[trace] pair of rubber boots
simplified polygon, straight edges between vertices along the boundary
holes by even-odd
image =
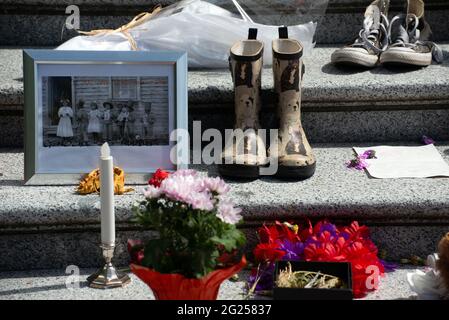
[[[257,29],[250,29],[248,39],[237,42],[231,47],[229,60],[235,91],[235,121],[234,132],[238,130],[245,133],[243,136],[236,136],[228,140],[221,155],[220,175],[228,177],[250,179],[260,177],[261,168],[271,165],[273,161],[277,161],[277,169],[274,175],[279,178],[286,179],[303,180],[312,176],[315,172],[316,160],[302,126],[301,119],[301,87],[304,70],[302,59],[303,48],[300,42],[288,38],[288,27],[280,27],[279,32],[279,39],[274,40],[272,44],[273,56],[273,72],[275,88],[277,98],[278,136],[271,139],[270,150],[266,148],[266,140],[263,136],[258,134],[261,128],[259,118],[262,102],[260,96],[264,46],[263,42],[257,40]]]

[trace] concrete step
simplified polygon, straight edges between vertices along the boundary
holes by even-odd
[[[330,65],[330,56],[337,46],[318,46],[305,61],[307,71],[304,80],[302,101],[303,123],[309,139],[312,143],[333,142],[337,143],[373,141],[380,142],[405,141],[419,141],[422,135],[429,135],[438,140],[449,140],[449,72],[449,44],[444,44],[445,58],[443,65],[434,65],[421,69],[388,69],[381,67],[371,70],[343,69]],[[233,127],[233,87],[229,70],[190,70],[189,75],[189,105],[190,125],[195,120],[201,120],[203,130],[209,128],[225,129]],[[21,147],[23,143],[23,104],[22,53],[20,49],[0,49],[0,147]],[[263,72],[263,108],[261,117],[264,128],[275,127],[275,116],[272,71],[266,68]]]
[[[434,251],[438,240],[449,230],[449,179],[400,179],[392,180],[370,179],[364,172],[348,170],[343,164],[353,157],[351,145],[328,145],[316,144],[314,148],[317,159],[317,172],[311,179],[301,182],[282,181],[267,177],[251,182],[237,182],[229,181],[236,204],[243,209],[244,221],[241,227],[248,237],[247,251],[251,251],[257,241],[256,229],[266,222],[289,220],[303,222],[307,219],[316,220],[326,218],[335,223],[347,224],[354,220],[371,227],[373,239],[380,249],[386,250],[388,259],[396,260],[413,255],[425,256]],[[32,268],[64,268],[71,263],[85,268],[96,266],[100,263],[98,252],[100,220],[98,195],[81,196],[74,194],[74,187],[51,187],[23,186],[23,155],[20,150],[3,149],[0,153],[0,196],[0,270],[26,270]],[[127,264],[126,242],[127,238],[143,238],[152,237],[150,233],[139,228],[130,221],[132,214],[130,209],[133,203],[143,197],[138,187],[136,192],[115,198],[118,241],[117,258],[118,263]],[[440,143],[438,147],[445,159],[449,162],[449,143]],[[216,167],[193,166],[199,171],[212,175],[217,175]],[[369,147],[373,144],[367,142],[357,146]]]
[[[0,6],[0,41],[3,45],[22,46],[55,46],[74,36],[75,32],[68,31],[61,33],[66,19],[65,8],[69,5],[74,4],[79,6],[81,13],[81,29],[86,30],[110,28],[116,28],[126,23],[140,12],[149,10],[155,5],[159,4],[166,5],[176,2],[172,0],[152,0],[148,1],[140,0],[40,0],[22,0],[18,1],[6,0]],[[274,1],[270,0],[261,1],[241,1],[242,5],[257,22],[266,24],[283,25],[294,25],[306,22],[311,20],[320,21],[316,38],[318,43],[345,43],[354,40],[362,25],[364,9],[372,0],[331,0],[327,9],[326,14],[322,19],[318,16],[323,10],[320,4],[313,3],[311,14],[307,15],[298,13],[293,0]],[[443,0],[426,0],[427,18],[433,27],[435,40],[440,41],[449,40],[447,32],[448,24],[446,17],[449,12],[449,4]],[[391,13],[402,11],[404,0],[392,0]],[[232,2],[225,0],[215,0],[211,1],[229,10],[235,11]],[[259,7],[254,7],[255,2]]]
[[[80,269],[79,289],[73,290],[66,289],[66,280],[73,281],[73,275],[69,280],[64,268],[50,270],[15,272],[0,272],[0,300],[153,300],[154,296],[150,288],[131,273],[130,275],[132,282],[123,288],[117,288],[113,290],[101,290],[89,288],[86,279],[89,275],[96,271],[95,269]],[[401,300],[416,299],[415,295],[410,289],[406,279],[407,273],[412,272],[417,268],[410,266],[404,266],[391,273],[387,273],[380,281],[378,290],[367,295],[363,300]],[[241,300],[245,298],[247,294],[247,287],[246,282],[249,276],[249,271],[241,271],[238,281],[226,281],[221,285],[218,298],[220,300]],[[271,298],[259,296],[256,296],[251,299],[258,300],[266,300]]]

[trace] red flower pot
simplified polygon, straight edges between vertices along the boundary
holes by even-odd
[[[243,269],[246,264],[246,259],[244,255],[239,263],[230,267],[213,271],[206,276],[200,279],[190,279],[178,274],[163,274],[142,266],[134,264],[130,265],[131,271],[151,288],[156,299],[161,300],[216,300],[221,283]]]

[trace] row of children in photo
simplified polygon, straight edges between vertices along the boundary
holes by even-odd
[[[58,112],[59,121],[56,132],[56,136],[61,138],[61,144],[65,144],[76,136],[82,145],[99,144],[104,141],[122,143],[127,143],[134,139],[142,140],[151,139],[153,134],[152,127],[154,120],[151,114],[151,104],[140,102],[121,102],[115,103],[108,101],[102,103],[92,102],[87,107],[84,101],[80,100],[77,105],[74,112],[68,99],[63,99]]]

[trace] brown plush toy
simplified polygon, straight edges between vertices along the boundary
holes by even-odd
[[[449,291],[449,233],[447,233],[441,240],[438,246],[438,249],[439,259],[437,262],[436,266],[441,275],[441,276],[446,287]]]

